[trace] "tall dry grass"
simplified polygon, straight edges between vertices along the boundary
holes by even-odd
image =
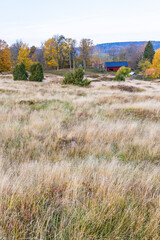
[[[0,239],[80,239],[139,240],[160,239],[160,127],[160,106],[159,101],[160,86],[157,82],[150,83],[138,81],[127,81],[124,87],[119,88],[117,83],[105,82],[92,84],[91,88],[63,87],[57,83],[46,82],[42,83],[13,82],[8,79],[0,79],[0,216]],[[134,92],[129,92],[130,86],[134,86]],[[144,91],[135,90],[140,87]]]

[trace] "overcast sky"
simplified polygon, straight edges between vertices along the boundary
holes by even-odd
[[[21,39],[30,45],[40,46],[42,41],[43,42],[54,35],[59,34],[74,38],[78,41],[82,38],[91,38],[95,44],[100,43],[126,41],[155,40],[160,40],[160,0],[132,0],[71,0],[29,0],[25,1],[21,0],[1,0],[0,9],[0,39],[6,40],[8,44],[12,44],[17,39]]]

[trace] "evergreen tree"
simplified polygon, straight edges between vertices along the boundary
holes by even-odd
[[[43,68],[41,64],[40,63],[36,63],[32,65],[30,69],[31,74],[29,78],[30,81],[33,81],[42,82],[44,78]]]
[[[13,76],[14,80],[27,80],[28,78],[28,73],[26,72],[24,63],[23,63],[16,65],[13,72]]]
[[[146,46],[144,52],[143,58],[146,59],[147,59],[152,63],[153,58],[155,53],[152,42],[150,41],[149,41]]]
[[[70,84],[82,86],[86,86],[90,84],[92,82],[87,79],[84,79],[84,73],[85,75],[83,68],[79,68],[77,69],[73,72],[68,72],[65,76],[63,80],[63,84]]]

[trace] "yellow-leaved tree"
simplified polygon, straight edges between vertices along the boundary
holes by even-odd
[[[30,53],[30,52],[28,48],[25,44],[23,44],[20,49],[19,53],[18,58],[19,63],[24,63],[25,66],[27,71],[29,70],[32,64],[32,61],[31,61],[29,53]]]
[[[57,67],[58,63],[57,50],[56,40],[54,38],[50,38],[52,39],[47,40],[44,45],[43,52],[44,50],[44,57],[46,66],[50,68],[53,67]]]
[[[66,66],[68,66],[69,62],[70,48],[70,43],[66,40],[67,41],[63,41],[61,48],[61,57],[60,55],[61,59],[61,64],[63,68]]]
[[[160,75],[160,49],[158,49],[155,54],[153,59],[152,66],[155,70],[155,72],[151,75],[155,78],[158,78]]]
[[[10,50],[6,42],[2,40],[0,40],[0,72],[6,72],[11,70],[11,55]]]
[[[70,38],[66,38],[62,35],[55,35],[54,37],[46,41],[44,44],[43,50],[44,54],[45,64],[47,68],[57,68],[57,70],[58,70],[65,67],[70,66],[70,70],[73,64],[73,68],[75,68],[75,64],[76,48],[75,50],[76,41]]]

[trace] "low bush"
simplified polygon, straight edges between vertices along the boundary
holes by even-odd
[[[70,72],[66,73],[66,74],[63,80],[63,84],[71,84],[81,86],[86,86],[90,84],[92,82],[87,80],[89,79],[84,79],[84,72],[83,68],[79,68],[77,69],[73,72]]]
[[[35,63],[31,66],[30,70],[31,74],[29,78],[30,81],[33,81],[42,82],[44,78],[43,68],[41,64],[39,63]]]
[[[67,72],[65,75],[64,79],[63,80],[63,84],[74,84],[74,74],[71,72]]]
[[[115,77],[114,80],[117,81],[125,81],[125,77],[126,79],[127,75],[128,77],[131,71],[131,69],[127,67],[121,67],[117,72]]]
[[[116,74],[115,78],[113,79],[116,81],[125,81],[125,76],[121,74]]]
[[[27,80],[28,78],[28,73],[26,72],[24,63],[23,63],[16,65],[13,72],[13,79],[16,80]]]
[[[106,69],[99,69],[98,72],[102,73],[106,73],[107,72]]]

